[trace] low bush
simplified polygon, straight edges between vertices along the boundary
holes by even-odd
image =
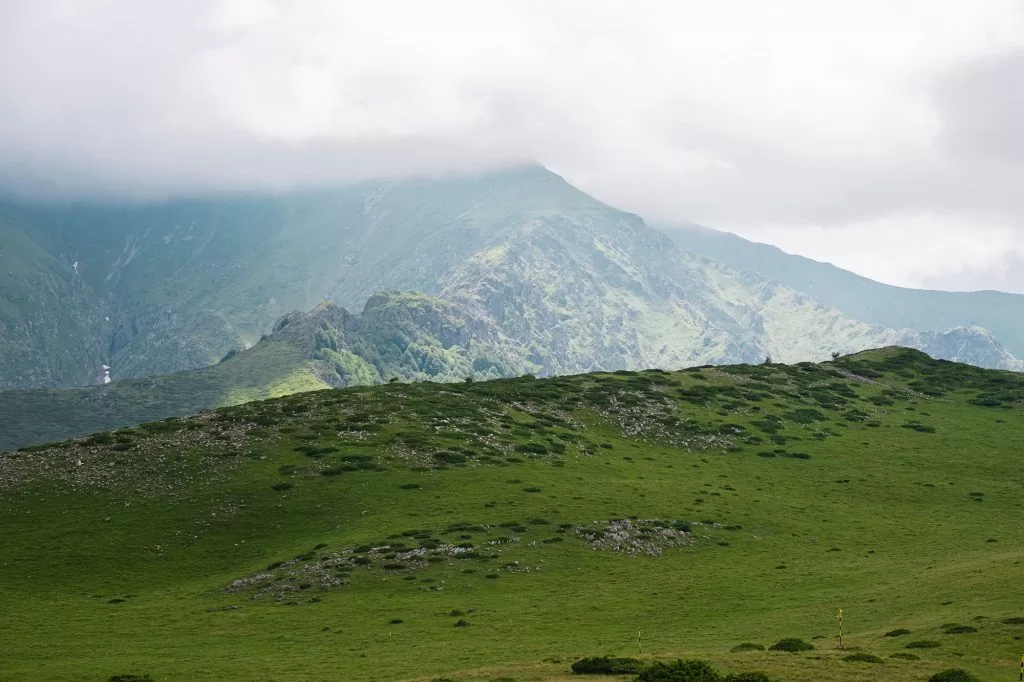
[[[928,682],[980,682],[979,678],[962,669],[949,669],[935,674],[930,677]]]
[[[945,634],[966,634],[975,633],[978,631],[976,627],[965,625],[953,624],[942,627]]]
[[[882,663],[883,663],[883,660],[877,656],[866,652],[858,652],[845,656],[842,660],[846,662]]]
[[[695,660],[678,660],[672,663],[665,663],[657,662],[644,669],[639,675],[638,682],[722,682],[722,677],[707,661],[693,659]]]
[[[921,640],[908,643],[904,648],[911,649],[925,649],[936,648],[940,646],[940,643],[936,641],[926,640]]]
[[[630,658],[601,656],[583,658],[574,662],[571,666],[573,674],[600,675],[631,675],[641,673],[644,668],[644,663],[638,659]]]
[[[814,646],[804,640],[797,638],[785,638],[768,648],[770,651],[783,651],[792,653],[813,650]]]
[[[909,629],[902,628],[898,628],[888,632],[886,632],[884,636],[889,638],[894,637],[904,636],[912,633]]]
[[[741,644],[734,646],[730,651],[734,653],[750,651],[764,651],[766,646],[756,643],[741,643]]]
[[[1000,621],[1004,624],[1013,625],[1024,625],[1024,617],[1008,617]]]
[[[914,654],[900,652],[902,653],[895,653],[890,655],[890,658],[904,660],[909,660],[911,661],[920,660],[920,657]]]

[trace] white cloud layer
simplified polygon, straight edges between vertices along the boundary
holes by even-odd
[[[608,202],[659,220],[686,219],[731,230],[895,283],[963,288],[994,286],[1024,291],[1024,9],[1020,0],[774,0],[641,0],[285,1],[253,0],[7,0],[0,3],[0,182],[24,191],[140,198],[236,188],[278,188],[391,174],[443,171],[536,159]]]

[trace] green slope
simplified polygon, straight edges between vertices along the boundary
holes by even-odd
[[[42,450],[1,455],[0,678],[15,680],[106,679],[115,674],[146,673],[162,680],[422,680],[567,679],[570,661],[587,654],[636,655],[639,631],[645,659],[699,655],[727,671],[761,669],[784,681],[922,680],[942,668],[962,667],[987,680],[1013,676],[1024,624],[1019,579],[1024,550],[1019,452],[1024,439],[1024,378],[935,360],[914,351],[887,348],[820,365],[763,365],[450,384],[401,384],[308,393],[135,428]],[[818,647],[810,653],[730,652],[741,641],[767,643],[798,636]],[[883,663],[847,663],[835,646],[835,613],[844,608],[847,646],[880,656]],[[906,649],[912,641],[937,641],[937,648]],[[905,637],[884,636],[898,627],[913,631]],[[603,534],[617,518],[618,538]],[[953,623],[976,630],[953,635]]]
[[[661,226],[678,245],[733,268],[759,273],[791,289],[801,292],[857,320],[897,328],[907,328],[923,331],[965,326],[978,326],[988,329],[1016,355],[1024,354],[1024,295],[992,291],[964,292],[947,292],[905,288],[883,284],[831,265],[787,253],[773,246],[749,241],[730,233],[717,231],[692,224]]]

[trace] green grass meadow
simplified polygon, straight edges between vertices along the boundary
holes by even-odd
[[[962,667],[983,680],[1015,680],[1024,648],[1024,414],[1017,404],[1024,378],[934,361],[912,351],[885,349],[821,365],[708,368],[674,373],[642,372],[453,385],[407,384],[301,394],[0,456],[0,680],[107,680],[115,674],[149,674],[156,680],[568,680],[574,659],[607,654],[651,659],[705,658],[724,671],[762,670],[782,681],[923,680],[943,668]],[[660,557],[598,549],[578,532],[616,518],[687,530],[682,546],[662,546]],[[768,644],[798,636],[816,647],[805,653],[730,650],[744,642]],[[303,568],[314,563],[342,584],[324,587]],[[882,663],[843,662],[854,650],[875,654]],[[234,581],[261,574],[269,576],[237,591],[226,590]],[[837,611],[844,609],[844,650],[838,649]],[[907,649],[909,643],[931,641],[939,646]],[[465,554],[444,554],[461,543]]]

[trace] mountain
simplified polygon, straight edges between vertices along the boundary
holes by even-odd
[[[9,450],[265,398],[332,387],[373,385],[395,380],[453,382],[513,377],[532,372],[548,375],[569,373],[581,365],[622,369],[661,364],[695,365],[733,353],[757,362],[766,354],[785,360],[802,354],[817,355],[814,344],[831,343],[845,333],[851,346],[894,340],[919,345],[936,357],[961,357],[970,348],[972,363],[1014,365],[1017,361],[982,329],[956,330],[926,334],[878,329],[842,320],[838,315],[789,292],[772,285],[766,293],[764,307],[783,306],[789,318],[798,310],[788,298],[801,298],[804,327],[794,324],[781,330],[763,329],[777,346],[763,346],[752,336],[748,350],[729,345],[746,330],[719,331],[718,346],[706,347],[704,356],[684,355],[694,345],[693,336],[679,332],[687,320],[684,308],[646,309],[639,298],[624,303],[630,315],[610,307],[589,312],[589,316],[565,314],[563,324],[535,320],[540,314],[554,315],[545,302],[523,291],[528,307],[510,312],[503,307],[516,298],[503,294],[493,297],[497,280],[458,269],[444,290],[455,302],[417,292],[385,292],[372,295],[359,315],[327,302],[309,311],[287,314],[252,348],[229,352],[219,363],[202,369],[77,388],[0,391],[0,451]],[[637,326],[631,316],[660,321],[674,333],[659,337],[657,328]],[[823,319],[835,324],[824,338],[813,335]],[[555,300],[568,296],[553,284],[548,291]],[[453,285],[468,276],[465,291]],[[634,346],[617,345],[621,339],[634,339]],[[607,341],[609,323],[618,333]],[[558,271],[564,276],[569,271],[564,261]],[[527,282],[513,273],[509,281]],[[569,305],[585,306],[585,301],[569,301]],[[547,254],[560,252],[548,243]],[[542,280],[534,275],[528,279],[536,285]],[[587,283],[578,275],[570,281]],[[536,267],[540,259],[526,259]],[[704,329],[713,328],[705,318]]]
[[[1019,357],[1024,356],[1024,295],[994,291],[950,292],[903,288],[880,283],[826,263],[787,253],[773,246],[749,241],[738,236],[689,223],[659,226],[677,245],[735,269],[758,273],[791,289],[802,293],[855,319],[892,328],[907,328],[924,332],[959,327],[963,328],[980,327],[987,330],[1004,345],[1009,352]]]
[[[361,310],[380,292],[420,292],[434,301],[417,313],[405,310],[402,324],[418,326],[413,336],[433,339],[424,347],[417,342],[400,364],[417,376],[451,378],[472,368],[483,377],[525,371],[540,374],[737,362],[812,360],[895,343],[921,348],[951,359],[972,359],[1008,369],[1022,366],[996,335],[966,327],[955,334],[963,343],[954,347],[934,333],[955,325],[918,330],[868,323],[767,277],[727,266],[681,248],[639,218],[599,202],[543,168],[531,167],[465,177],[378,182],[284,195],[225,197],[144,205],[50,205],[0,204],[0,266],[0,388],[48,388],[99,383],[105,363],[115,381],[207,367],[231,350],[255,344],[284,313],[330,302],[347,310]],[[458,331],[440,324],[436,338],[429,327],[438,315],[457,322]],[[369,359],[375,351],[360,340],[348,352]],[[388,309],[371,306],[367,324]],[[396,360],[388,356],[370,364],[380,367]],[[401,340],[390,345],[407,351]]]
[[[919,352],[889,348],[817,365],[748,365],[447,384],[427,382],[320,391],[251,403],[0,456],[0,614],[0,677],[27,682],[89,679],[232,680],[566,680],[579,657],[607,655],[652,660],[707,658],[723,673],[762,670],[778,680],[925,680],[942,669],[963,668],[984,681],[1013,676],[1024,626],[1019,586],[1024,547],[1016,443],[1024,440],[1024,376],[934,360]],[[806,654],[762,649],[788,637],[814,645]],[[838,649],[836,612],[843,608],[845,650]]]

